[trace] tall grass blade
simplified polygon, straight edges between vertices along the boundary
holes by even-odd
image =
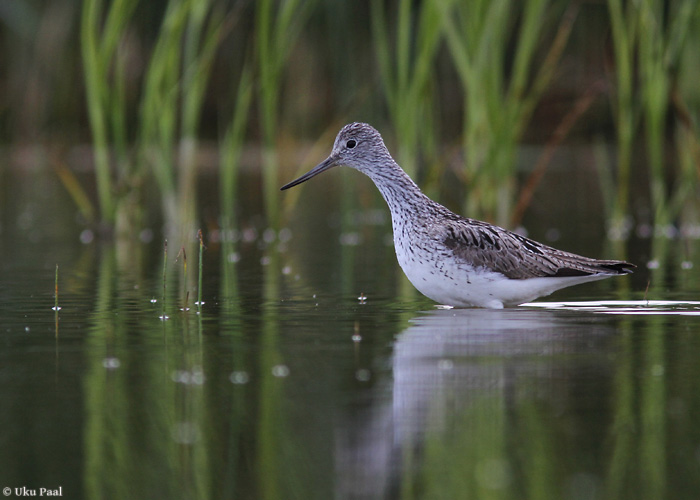
[[[281,78],[291,50],[310,12],[314,0],[288,0],[281,2],[270,0],[261,0],[256,3],[256,20],[255,24],[256,44],[256,57],[259,81],[260,119],[262,127],[263,146],[262,161],[263,195],[266,215],[272,227],[279,227],[279,194],[278,163],[275,151],[279,101],[282,83]]]
[[[641,81],[641,99],[645,121],[646,145],[650,176],[649,180],[655,224],[659,226],[670,224],[677,215],[670,203],[669,194],[674,191],[668,184],[668,167],[664,152],[666,139],[667,117],[670,109],[672,88],[687,37],[694,19],[692,14],[698,7],[698,0],[682,1],[669,5],[659,0],[643,0],[638,5],[640,35],[638,39],[638,53]],[[682,176],[681,172],[674,168],[676,175]]]
[[[116,144],[120,158],[124,161],[126,143],[123,74],[123,61],[117,50],[136,4],[136,0],[115,0],[111,3],[103,25],[105,3],[101,0],[85,0],[82,10],[80,32],[84,76],[88,115],[93,138],[96,177],[101,220],[111,225],[115,221],[116,205],[113,192],[110,156],[110,136],[116,139]],[[115,79],[110,78],[110,70],[115,67]]]
[[[187,18],[189,11],[189,2],[182,0],[171,0],[167,6],[156,43],[150,59],[145,77],[141,105],[139,138],[141,155],[146,163],[151,165],[161,196],[165,218],[171,226],[177,219],[177,209],[174,150],[177,133],[179,88],[181,68],[181,59],[180,46],[187,23]]]
[[[197,139],[202,108],[215,54],[220,42],[224,24],[224,16],[212,11],[212,3],[208,1],[191,2],[184,42],[183,71],[181,79],[180,129],[178,187],[178,206],[179,210],[178,223],[185,235],[194,233],[196,198],[196,165]]]
[[[234,227],[239,164],[243,141],[245,137],[247,121],[252,100],[253,92],[253,83],[252,72],[249,65],[245,65],[241,74],[235,100],[235,107],[231,121],[220,141],[220,192],[222,223],[225,230]]]
[[[164,321],[169,319],[166,313],[167,284],[167,269],[168,247],[168,242],[165,238],[164,245],[163,262],[162,285],[162,293],[163,291],[161,307],[162,309],[162,314],[159,318]]]
[[[464,95],[463,146],[465,157],[464,178],[470,190],[466,206],[467,213],[507,225],[512,214],[511,206],[515,189],[514,178],[516,162],[516,147],[538,101],[551,81],[570,33],[574,15],[570,9],[564,16],[542,63],[538,63],[535,56],[544,47],[543,28],[551,14],[553,4],[547,0],[533,0],[516,4],[504,0],[467,2],[437,1],[445,36],[452,60],[461,81]],[[517,47],[511,64],[507,58],[511,46]]]
[[[442,32],[439,12],[434,2],[424,2],[416,7],[417,13],[412,7],[413,3],[409,0],[400,0],[397,15],[396,40],[392,51],[390,27],[393,23],[388,22],[384,13],[384,4],[379,0],[373,0],[371,4],[372,31],[383,90],[399,145],[398,159],[409,175],[415,178],[418,152],[421,142],[427,143],[434,132],[429,126],[433,121],[425,119],[434,113],[434,101],[429,90],[434,62]]]
[[[198,288],[197,303],[198,312],[201,313],[201,309],[203,304],[202,299],[202,293],[203,271],[203,252],[204,248],[202,232],[200,228],[198,231],[199,247],[198,275]]]
[[[635,41],[638,29],[636,17],[633,12],[633,2],[627,2],[624,8],[621,0],[608,0],[608,7],[615,58],[616,98],[614,102],[617,137],[617,190],[615,206],[611,219],[612,226],[620,226],[629,206],[629,186],[631,178],[631,162],[633,142],[637,119],[637,113],[634,104],[634,61]]]

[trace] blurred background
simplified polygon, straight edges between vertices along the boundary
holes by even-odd
[[[325,157],[340,126],[351,121],[367,121],[380,130],[397,160],[427,193],[457,211],[509,227],[520,227],[536,197],[548,198],[542,182],[569,168],[553,185],[566,194],[576,171],[585,171],[587,206],[617,239],[674,232],[697,233],[700,93],[700,12],[697,1],[591,1],[459,2],[455,0],[340,2],[306,0],[220,1],[57,0],[50,2],[23,0],[0,5],[0,172],[37,170],[64,186],[79,211],[81,224],[109,233],[129,234],[162,219],[170,229],[192,234],[208,214],[209,225],[231,224],[241,203],[240,171],[247,171],[257,180],[247,195],[256,197],[269,227],[278,227],[288,214],[280,204],[297,198],[280,196],[276,188]],[[206,177],[211,195],[198,199],[198,187]]]

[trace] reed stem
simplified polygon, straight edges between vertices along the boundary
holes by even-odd
[[[433,98],[430,88],[430,84],[434,62],[442,32],[440,14],[434,2],[424,2],[413,12],[411,0],[401,0],[399,4],[395,43],[392,49],[389,30],[392,23],[387,22],[384,13],[384,3],[378,0],[372,0],[371,7],[372,30],[382,85],[392,122],[400,145],[398,158],[403,167],[411,177],[416,178],[418,152],[421,143],[428,143],[431,136],[435,131],[428,126],[432,121],[427,118],[434,113]]]
[[[60,265],[56,264],[55,273],[55,301],[54,310],[57,316],[59,309],[59,289],[58,284],[59,266]]]
[[[203,252],[204,248],[202,232],[200,228],[198,231],[199,247],[198,277],[198,291],[197,304],[198,312],[202,313],[201,312],[202,304],[202,294],[203,272]]]
[[[161,320],[167,320],[168,318],[166,314],[166,297],[167,269],[168,245],[167,239],[165,239],[164,244],[163,269],[163,284],[162,307],[162,311]]]

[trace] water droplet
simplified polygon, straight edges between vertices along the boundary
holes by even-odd
[[[283,377],[287,377],[289,374],[289,368],[285,365],[277,365],[272,368],[272,372],[273,376],[283,378]]]
[[[229,377],[229,380],[234,384],[242,385],[247,384],[249,380],[249,376],[247,372],[243,371],[233,371]]]
[[[187,385],[203,385],[205,381],[205,376],[203,371],[201,367],[193,367],[191,371],[183,370],[176,370],[171,374],[171,378],[175,383],[179,383]]]
[[[647,268],[650,269],[658,269],[660,265],[659,261],[655,259],[654,259],[647,262]]]
[[[174,425],[172,429],[172,436],[174,441],[180,444],[192,444],[199,440],[200,436],[199,428],[196,424],[189,422],[179,422]]]
[[[290,274],[292,270],[291,266],[287,266],[289,265],[282,267],[282,274],[287,275],[289,275]]]
[[[102,363],[104,368],[109,369],[115,369],[119,368],[121,364],[119,359],[118,359],[114,357],[111,357],[103,359]]]
[[[276,234],[274,229],[270,228],[268,228],[264,230],[263,235],[263,241],[268,244],[272,243],[276,238]]]
[[[355,232],[347,232],[349,233],[344,233],[340,235],[339,240],[341,245],[346,246],[356,246],[360,244],[361,238],[359,233]]]
[[[80,234],[80,239],[81,243],[86,244],[87,244],[91,243],[94,239],[94,235],[93,231],[89,229],[84,229]]]
[[[550,242],[555,242],[559,240],[561,236],[559,229],[555,228],[551,228],[547,230],[545,234],[545,238]]]
[[[366,369],[358,369],[355,373],[355,379],[361,382],[366,382],[370,380],[371,378],[371,374],[370,370]]]
[[[239,262],[240,258],[240,256],[238,252],[230,252],[227,257],[227,261],[230,263],[235,263]]]
[[[139,238],[142,243],[151,243],[154,237],[154,233],[152,229],[148,228],[144,228],[139,234]]]
[[[655,226],[655,235],[663,237],[668,239],[672,239],[678,236],[678,230],[674,225],[670,224],[665,224],[667,225]]]
[[[257,238],[257,231],[253,228],[247,228],[243,230],[242,235],[242,239],[245,243],[249,243],[253,241]]]
[[[168,317],[170,316],[165,315],[161,315],[160,317],[159,315],[159,319],[163,321],[165,321],[171,318]]]
[[[685,270],[688,270],[693,268],[693,263],[690,261],[683,261],[681,264],[681,268]]]
[[[636,233],[638,237],[642,239],[646,239],[650,238],[653,234],[653,228],[650,224],[644,223],[640,223],[636,228]]]
[[[441,370],[450,370],[454,367],[454,363],[452,360],[448,359],[442,359],[438,361],[438,368]]]
[[[353,334],[352,337],[353,342],[357,342],[355,343],[361,342],[362,338],[361,335],[357,334]]]
[[[291,239],[292,235],[292,231],[288,228],[283,228],[279,231],[278,238],[281,243],[285,243],[289,241]]]
[[[54,306],[53,308],[52,306],[52,310],[57,311],[61,310],[63,308],[59,306]]]
[[[362,292],[357,298],[360,304],[365,304],[367,299],[367,298]]]
[[[157,303],[157,299],[155,298],[153,298],[149,301],[154,304]]]

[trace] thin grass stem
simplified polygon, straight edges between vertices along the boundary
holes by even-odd
[[[202,232],[200,228],[198,231],[199,247],[198,277],[198,289],[197,304],[198,312],[202,313],[201,312],[203,302],[202,301],[202,294],[203,272],[203,254],[204,248]]]
[[[164,244],[163,267],[163,281],[162,279],[163,286],[162,305],[161,303],[162,314],[160,318],[162,320],[166,320],[169,318],[166,314],[166,308],[167,286],[167,269],[168,247],[168,243],[166,238]]]

